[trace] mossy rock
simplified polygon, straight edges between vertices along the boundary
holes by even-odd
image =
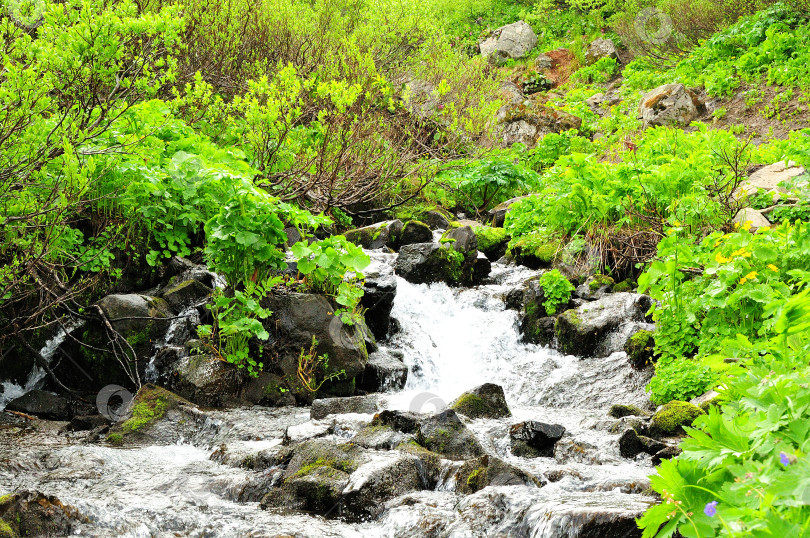
[[[406,245],[432,242],[433,239],[433,235],[432,231],[428,225],[418,220],[411,220],[406,222],[402,230],[397,243],[397,247],[401,247]]]
[[[454,410],[470,418],[499,418],[511,416],[511,412],[508,407],[502,387],[495,384],[487,383],[464,393],[449,406]]]
[[[466,462],[458,469],[455,476],[458,492],[464,494],[472,494],[488,486],[500,486],[515,485],[535,487],[539,486],[539,482],[527,473],[495,457],[486,455]]]
[[[171,444],[188,435],[193,429],[194,413],[195,409],[191,403],[179,396],[163,388],[148,384],[142,387],[134,398],[127,416],[111,428],[106,441],[115,446],[125,445],[130,442],[148,441],[157,444]],[[174,412],[169,424],[156,428],[170,412],[176,410],[182,413]],[[186,417],[182,412],[183,408],[189,410]],[[156,429],[161,431],[152,431]]]
[[[537,232],[522,237],[516,240],[513,238],[509,245],[507,252],[507,256],[512,258],[519,264],[524,265],[532,269],[537,269],[550,267],[554,261],[558,259],[562,252],[565,244],[558,239],[551,237],[544,233],[537,233]]]
[[[655,354],[655,345],[654,332],[647,330],[639,330],[630,337],[626,342],[624,346],[624,350],[631,364],[634,368],[641,369],[654,362]]]
[[[623,292],[634,292],[637,286],[635,282],[630,279],[618,283],[614,286],[612,291],[616,293]]]
[[[690,426],[697,417],[706,413],[697,406],[688,402],[674,400],[665,405],[653,415],[650,427],[650,434],[659,437],[683,434],[683,426]]]
[[[629,416],[636,416],[647,417],[651,414],[634,405],[618,404],[614,404],[609,408],[608,414],[610,417],[618,419]]]
[[[8,523],[1,519],[0,520],[0,538],[16,538],[16,534],[13,530]]]
[[[494,261],[498,260],[506,254],[506,250],[510,239],[508,232],[502,228],[494,228],[487,226],[473,227],[478,243],[478,248],[489,260]]]

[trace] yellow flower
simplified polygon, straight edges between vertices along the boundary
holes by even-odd
[[[772,228],[769,226],[764,226],[757,229],[757,232],[761,233],[769,231]]]
[[[745,247],[743,247],[732,253],[731,254],[731,258],[735,257],[740,256],[744,258],[751,257],[751,253],[746,251]]]
[[[715,259],[718,263],[726,263],[731,261],[731,258],[727,258],[723,256],[721,252],[717,252]]]
[[[769,264],[768,263],[767,268],[774,272],[778,272],[778,268],[773,264]]]
[[[753,271],[741,278],[740,280],[740,284],[744,284],[748,281],[755,279],[757,275],[757,271]]]
[[[739,227],[743,230],[749,230],[752,224],[752,221],[746,221]]]

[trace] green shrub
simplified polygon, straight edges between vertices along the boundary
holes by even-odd
[[[539,277],[539,284],[544,294],[544,299],[543,306],[549,316],[553,316],[559,307],[568,303],[575,288],[566,277],[561,274],[557,269],[545,272]]]

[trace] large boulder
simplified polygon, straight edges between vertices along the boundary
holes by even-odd
[[[470,285],[478,282],[488,274],[488,270],[478,259],[477,253],[467,253],[456,250],[454,243],[449,242],[440,246],[434,243],[423,243],[404,246],[400,251],[396,264],[396,272],[405,279],[416,284],[439,282],[444,282],[454,285]]]
[[[630,364],[637,369],[642,369],[654,362],[655,356],[655,345],[654,332],[643,329],[636,332],[630,336],[624,346],[624,350],[628,357]]]
[[[643,96],[638,113],[646,126],[686,126],[698,117],[705,108],[703,104],[694,93],[682,84],[666,84],[648,92]]]
[[[562,438],[565,432],[565,428],[561,425],[549,424],[533,421],[528,421],[512,425],[510,429],[511,450],[514,455],[525,457],[553,457],[555,444]]]
[[[181,358],[175,367],[170,379],[170,388],[178,395],[198,405],[205,407],[220,407],[238,402],[238,395],[247,376],[244,371],[239,369],[233,365],[210,355],[202,354]]]
[[[403,223],[398,220],[394,220],[380,223],[365,227],[348,231],[343,234],[347,240],[357,245],[367,249],[378,249],[386,246],[394,249],[394,245],[398,244],[399,238],[403,228]]]
[[[288,406],[292,406],[296,403],[295,398],[292,393],[288,390],[286,381],[282,376],[269,372],[260,372],[256,378],[250,378],[243,386],[240,398],[250,403],[274,407]]]
[[[35,416],[46,419],[63,421],[70,420],[72,416],[70,402],[65,398],[53,393],[41,390],[33,390],[9,402],[5,408],[9,411],[13,411]]]
[[[396,246],[395,248],[399,248],[406,245],[431,242],[433,238],[433,233],[428,225],[420,221],[415,220],[411,220],[405,223]]]
[[[318,379],[338,373],[338,378],[323,385],[318,394],[329,394],[337,396],[349,396],[355,391],[354,379],[363,374],[368,360],[368,353],[376,349],[376,342],[362,319],[356,319],[353,325],[344,324],[338,316],[334,315],[335,308],[324,295],[292,293],[272,293],[261,303],[274,313],[264,324],[271,336],[269,342],[262,346],[262,362],[266,365],[273,365],[274,371],[285,379],[299,398],[306,400],[314,395],[303,384],[298,378],[299,360],[303,352],[309,352],[314,337],[318,344],[314,351],[318,357],[327,356],[328,365],[323,361],[321,369],[329,371],[316,371]],[[319,381],[314,378],[313,385]]]
[[[395,356],[391,352],[385,351],[377,351],[370,354],[368,362],[364,373],[357,383],[357,387],[361,390],[368,392],[383,392],[395,390],[400,390],[404,387],[407,380],[408,372],[408,367],[403,363],[401,359]]]
[[[603,58],[613,58],[618,60],[618,52],[615,44],[611,39],[601,38],[596,38],[589,46],[585,55],[585,60],[587,65],[591,65]]]
[[[472,419],[481,418],[499,418],[511,416],[511,412],[506,402],[503,388],[499,385],[490,383],[486,383],[465,392],[450,405],[451,409]]]
[[[645,321],[645,316],[651,305],[651,299],[647,296],[629,293],[614,293],[593,302],[586,303],[575,309],[565,311],[555,321],[555,333],[560,351],[564,353],[584,357],[599,357],[609,355],[611,350],[607,345],[610,334],[619,330],[623,325]]]
[[[446,230],[449,226],[448,215],[436,210],[426,212],[422,217],[421,215],[420,220],[430,227],[431,230]]]
[[[402,453],[389,453],[384,455],[377,455],[374,460],[362,465],[351,475],[348,483],[343,491],[340,510],[345,519],[352,521],[366,521],[375,519],[380,516],[386,507],[384,502],[407,493],[427,489],[428,484],[423,478],[425,466],[420,458],[412,454]]]
[[[389,274],[382,275],[366,275],[364,286],[364,294],[359,305],[365,309],[364,317],[366,324],[376,339],[381,340],[385,339],[390,328],[390,316],[396,294],[397,286],[396,276]]]
[[[506,229],[486,226],[475,227],[475,232],[479,249],[492,263],[505,256],[509,242],[511,238]]]
[[[0,496],[0,538],[14,538],[18,536],[68,536],[73,535],[73,528],[75,524],[88,520],[76,508],[63,504],[58,498],[35,491],[24,490]]]
[[[474,435],[461,421],[454,410],[448,409],[420,420],[416,437],[419,444],[431,451],[454,460],[466,460],[484,455],[484,449]]]
[[[538,39],[530,25],[523,21],[516,22],[496,29],[489,38],[482,42],[479,46],[481,54],[496,63],[502,63],[507,60],[524,58],[537,44]]]
[[[732,219],[732,222],[739,227],[747,229],[754,233],[757,229],[772,226],[771,222],[764,216],[762,212],[750,207],[746,207],[739,210]]]

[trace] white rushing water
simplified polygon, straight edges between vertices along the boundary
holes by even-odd
[[[266,536],[461,537],[509,536],[542,537],[578,537],[584,524],[591,524],[591,536],[601,536],[592,524],[641,513],[651,500],[641,495],[652,469],[648,460],[633,462],[621,458],[605,412],[610,403],[647,404],[643,389],[646,377],[630,369],[622,352],[607,358],[585,360],[519,341],[517,312],[504,308],[503,294],[538,273],[523,268],[495,264],[488,284],[469,289],[452,288],[443,284],[413,285],[399,278],[393,314],[402,329],[384,346],[401,351],[411,372],[404,392],[384,396],[390,409],[412,409],[416,400],[424,412],[443,407],[466,390],[486,382],[502,384],[513,415],[509,418],[469,420],[468,425],[489,454],[507,461],[547,483],[544,487],[508,486],[488,487],[470,496],[457,495],[452,475],[459,462],[444,462],[445,473],[436,490],[415,492],[390,501],[381,519],[359,525],[299,513],[289,514],[260,510],[256,493],[269,481],[269,472],[255,472],[211,459],[212,452],[225,443],[234,459],[278,446],[284,434],[293,440],[315,436],[348,439],[372,418],[368,415],[341,415],[310,421],[308,408],[269,409],[257,407],[208,412],[207,426],[184,444],[120,449],[76,442],[69,433],[56,440],[47,432],[34,432],[19,443],[0,436],[0,492],[22,488],[39,489],[77,507],[90,521],[77,527],[82,536],[133,536],[262,537]],[[555,457],[527,459],[510,454],[508,426],[528,419],[563,425],[567,434],[558,442]],[[391,272],[392,255],[375,254],[372,271]],[[375,467],[372,461],[349,485],[357,488]],[[377,462],[384,463],[390,454],[380,453]]]

